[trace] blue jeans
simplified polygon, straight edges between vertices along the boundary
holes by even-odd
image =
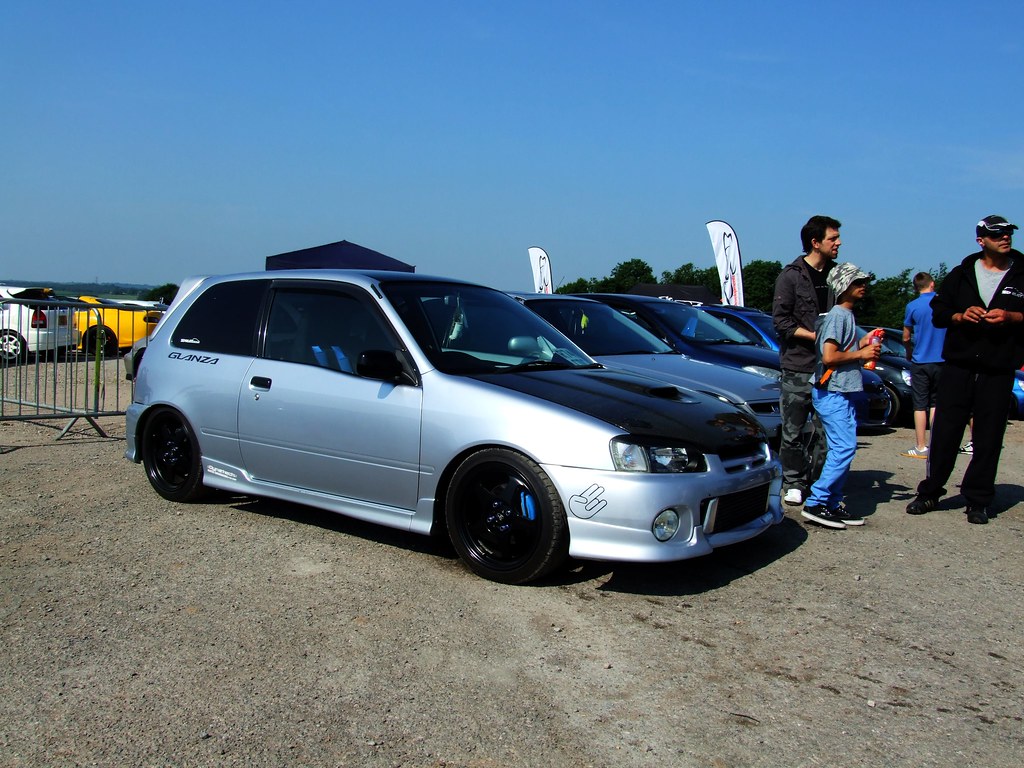
[[[805,504],[810,506],[821,505],[833,511],[843,500],[843,491],[856,450],[856,414],[853,398],[857,393],[831,392],[814,388],[812,392],[813,405],[824,428],[828,446],[828,452],[820,475],[811,488]]]

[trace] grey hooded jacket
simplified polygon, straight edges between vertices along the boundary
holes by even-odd
[[[826,304],[819,312],[816,294],[810,273],[811,267],[806,263],[804,255],[800,256],[784,267],[776,281],[773,302],[773,322],[780,339],[780,363],[781,369],[809,373],[815,370],[817,356],[814,341],[794,337],[795,330],[800,327],[814,331],[820,312],[827,312],[835,303],[835,293],[829,288]],[[825,276],[833,268],[834,262],[830,261],[825,264]]]

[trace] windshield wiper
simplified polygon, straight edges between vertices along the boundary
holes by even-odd
[[[500,373],[540,370],[578,369],[599,367],[598,364],[579,365],[568,362],[553,360],[533,360],[498,370]]]

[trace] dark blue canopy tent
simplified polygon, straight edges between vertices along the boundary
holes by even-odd
[[[373,250],[342,239],[342,241],[266,257],[266,270],[295,269],[354,269],[414,272],[415,267]]]

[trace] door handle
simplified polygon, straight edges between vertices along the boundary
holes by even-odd
[[[254,376],[250,381],[250,389],[258,389],[267,391],[271,388],[272,380],[266,377]]]

